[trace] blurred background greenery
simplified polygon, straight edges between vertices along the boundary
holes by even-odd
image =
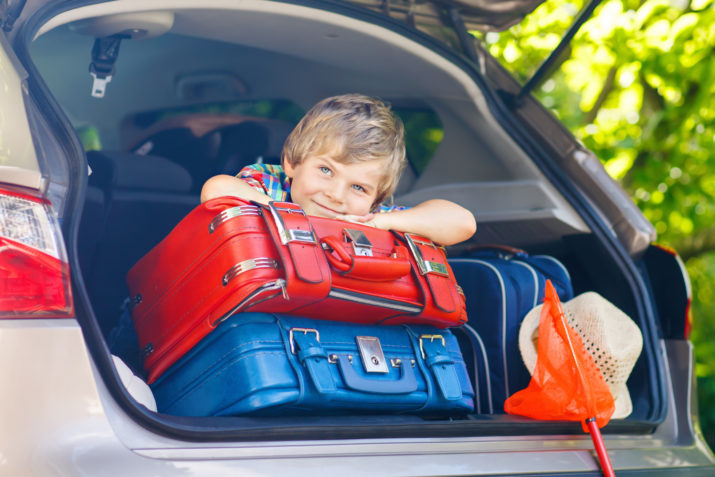
[[[548,108],[591,150],[600,158],[611,176],[622,184],[658,231],[658,242],[676,249],[684,260],[692,282],[692,339],[695,345],[700,417],[703,432],[711,447],[715,448],[715,340],[708,339],[715,333],[715,53],[715,0],[603,0],[590,19],[583,25],[544,81],[532,93]],[[555,47],[586,3],[582,0],[547,0],[523,21],[502,33],[473,33],[508,69],[525,83]]]

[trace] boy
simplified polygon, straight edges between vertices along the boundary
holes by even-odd
[[[393,115],[388,106],[378,99],[356,94],[329,97],[316,104],[304,117],[288,137],[282,151],[281,166],[256,164],[246,167],[236,176],[220,175],[210,178],[202,187],[201,202],[220,196],[231,195],[265,204],[273,200],[296,202],[309,215],[339,219],[367,224],[381,229],[415,233],[443,245],[450,245],[469,239],[476,232],[476,221],[471,212],[452,202],[440,199],[429,200],[410,208],[384,206],[383,202],[393,194],[405,163],[404,129],[400,120]]]

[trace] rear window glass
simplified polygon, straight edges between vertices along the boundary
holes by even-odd
[[[125,124],[140,128],[146,128],[160,121],[171,117],[203,113],[218,114],[231,114],[260,117],[260,118],[275,119],[296,123],[301,119],[305,111],[293,102],[286,100],[266,100],[247,101],[223,103],[205,104],[179,108],[138,113],[126,119]]]
[[[166,121],[173,118],[190,117],[194,115],[222,115],[240,117],[253,117],[283,121],[290,124],[296,124],[306,112],[296,104],[288,100],[278,99],[263,99],[263,100],[228,102],[205,104],[137,113],[124,119],[120,127],[124,149],[130,149],[136,146],[136,138],[142,136],[141,131],[149,130],[163,121],[167,127],[171,127],[171,121]]]
[[[433,111],[428,109],[406,108],[401,108],[393,107],[393,111],[403,121],[405,128],[405,137],[406,147],[409,164],[417,176],[421,175],[432,158],[436,150],[443,138],[443,129],[442,124],[437,114]]]
[[[173,117],[188,116],[195,114],[231,114],[281,120],[291,124],[297,124],[304,114],[304,110],[292,102],[284,100],[261,100],[247,102],[214,104],[139,113],[123,120],[123,137],[136,137],[136,130],[148,129],[159,122]],[[409,165],[418,176],[422,173],[432,158],[443,137],[442,123],[435,112],[426,108],[393,107],[393,111],[405,124],[405,140]],[[92,149],[98,148],[99,138],[85,127],[79,134],[86,148]],[[127,141],[132,144],[125,144],[126,150],[137,145],[132,141]]]

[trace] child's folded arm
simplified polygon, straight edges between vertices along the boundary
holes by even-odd
[[[367,215],[362,217],[345,216],[346,219],[364,223],[381,229],[412,233],[424,236],[439,244],[447,246],[464,241],[472,237],[476,231],[476,220],[471,212],[455,203],[441,199],[432,199],[410,208],[388,212]]]
[[[238,197],[245,200],[254,201],[265,204],[272,200],[269,196],[261,192],[247,183],[247,182],[234,176],[226,175],[218,175],[212,177],[206,181],[202,188],[201,195],[201,203],[213,198],[225,196],[231,196]]]

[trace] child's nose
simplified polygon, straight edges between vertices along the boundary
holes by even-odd
[[[345,193],[345,186],[338,181],[334,181],[327,189],[327,195],[333,200],[342,203],[344,199]]]

